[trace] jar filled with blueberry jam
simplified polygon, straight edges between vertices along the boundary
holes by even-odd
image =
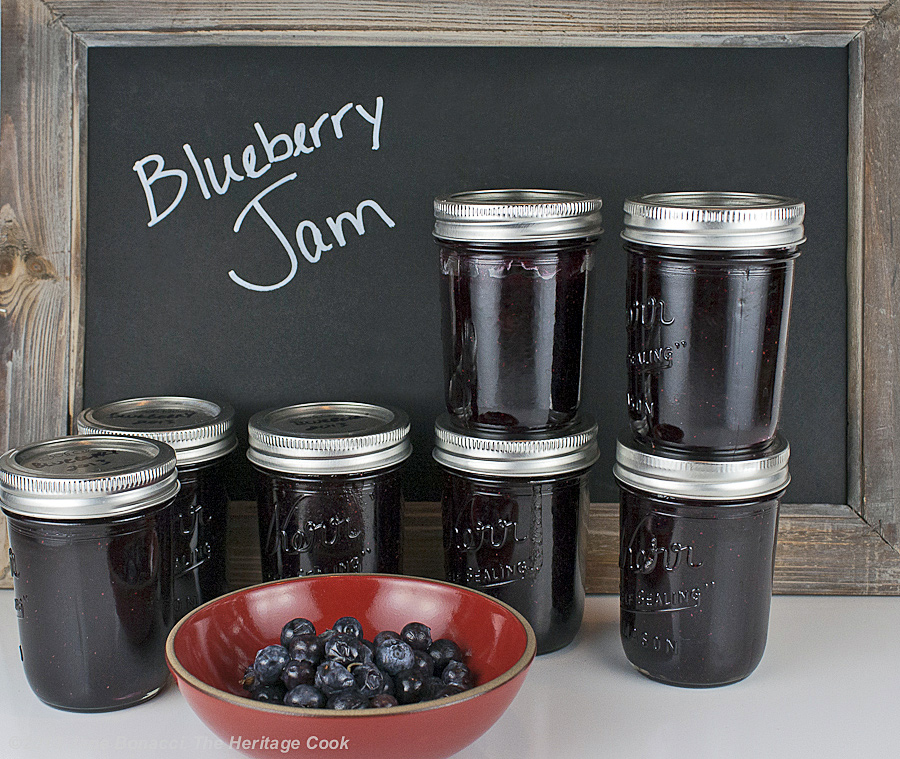
[[[318,574],[356,572],[400,573],[402,569],[402,510],[401,466],[411,453],[408,416],[399,409],[360,403],[341,402],[303,404],[257,413],[250,419],[248,456],[256,471],[260,546],[263,581]]]
[[[9,451],[0,458],[0,503],[9,525],[10,555],[22,660],[29,685],[40,700],[60,709],[88,712],[108,711],[139,703],[155,695],[168,681],[163,649],[171,623],[171,550],[170,537],[172,505],[179,488],[174,451],[164,443],[136,438],[102,436],[75,436],[33,444]]]
[[[490,190],[459,193],[436,198],[434,235],[440,247],[443,339],[446,407],[459,423],[475,429],[523,431],[553,429],[572,420],[579,409],[584,323],[593,245],[601,234],[601,198],[571,192],[539,190]]]
[[[672,685],[698,687],[727,685],[745,678],[757,667],[763,655],[767,637],[780,500],[788,483],[789,445],[778,435],[764,450],[752,455],[722,455],[701,460],[662,454],[646,445],[620,438],[614,472],[620,487],[620,629],[622,645],[629,661],[647,677]]]
[[[434,458],[443,466],[444,482],[442,501],[443,538],[446,580],[484,592],[510,605],[526,618],[535,631],[539,655],[562,648],[572,641],[582,621],[584,605],[585,524],[589,502],[587,472],[598,456],[596,423],[587,416],[578,416],[565,430],[520,436],[475,434],[456,425],[448,413],[436,420]]]
[[[77,418],[77,432],[84,434],[111,434],[144,437],[164,442],[174,447],[181,490],[174,504],[173,527],[174,615],[176,620],[199,605],[226,592],[226,542],[229,499],[226,484],[227,460],[238,444],[233,427],[234,412],[231,406],[193,398],[160,396],[118,401],[86,409]]]
[[[627,290],[628,336],[628,404],[633,435],[663,450],[703,453],[720,451],[751,452],[765,447],[775,435],[780,416],[795,259],[804,240],[804,203],[779,196],[736,193],[661,193],[626,200],[623,237],[628,260]]]

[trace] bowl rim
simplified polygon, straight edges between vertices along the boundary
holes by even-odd
[[[239,706],[273,714],[282,714],[310,718],[358,718],[405,714],[427,711],[466,701],[498,688],[513,679],[526,670],[536,656],[536,637],[533,629],[525,617],[510,605],[478,590],[445,581],[414,576],[384,573],[334,573],[279,579],[244,587],[219,596],[193,609],[178,621],[168,634],[165,647],[165,659],[177,680],[182,680],[192,687],[208,696]],[[521,625],[526,635],[525,649],[519,659],[508,669],[496,677],[471,689],[452,696],[413,704],[352,710],[312,709],[257,701],[221,690],[206,683],[188,671],[175,654],[175,639],[179,631],[188,621],[202,610],[232,596],[269,586],[305,582],[338,577],[360,577],[397,579],[418,584],[445,586],[482,597],[513,615]]]

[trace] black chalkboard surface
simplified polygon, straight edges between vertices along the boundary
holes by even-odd
[[[620,242],[622,204],[626,195],[667,190],[735,190],[795,196],[807,201],[807,242],[798,261],[782,431],[792,445],[790,502],[846,503],[847,345],[846,276],[847,50],[839,49],[193,48],[92,48],[89,53],[88,224],[84,399],[86,406],[137,395],[178,394],[229,400],[237,407],[241,429],[255,410],[306,401],[353,400],[399,405],[412,416],[414,456],[407,467],[405,489],[408,500],[439,500],[440,474],[430,455],[433,418],[444,409],[437,250],[431,236],[434,195],[484,187],[546,187],[599,193],[604,199],[605,230],[592,276],[581,406],[600,422],[602,457],[592,473],[592,501],[610,502],[619,498],[611,473],[615,436],[625,425],[625,264]],[[238,482],[246,481],[244,463],[235,471]]]

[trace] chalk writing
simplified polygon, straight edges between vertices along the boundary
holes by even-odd
[[[326,112],[318,116],[309,127],[306,122],[296,122],[290,132],[269,133],[259,121],[252,125],[257,139],[243,147],[238,160],[229,153],[224,154],[218,165],[209,156],[198,157],[190,143],[184,143],[182,148],[188,167],[167,165],[165,157],[157,152],[149,154],[134,163],[133,168],[143,189],[149,215],[148,226],[153,227],[171,215],[182,201],[193,182],[205,200],[226,195],[236,183],[260,179],[279,163],[307,155],[325,146],[332,134],[335,140],[342,140],[347,119],[362,120],[371,130],[371,150],[380,150],[384,97],[378,96],[372,113],[361,104],[346,103],[333,114]],[[387,227],[394,228],[395,222],[374,199],[365,199],[359,202],[354,211],[344,211],[326,219],[323,226],[333,242],[327,242],[322,226],[308,219],[303,219],[295,226],[293,244],[263,205],[263,199],[277,189],[297,179],[298,173],[294,171],[271,183],[244,206],[234,223],[233,232],[240,232],[248,215],[253,211],[274,236],[288,257],[289,271],[280,281],[270,284],[259,284],[249,281],[232,270],[228,272],[230,279],[241,287],[260,292],[276,290],[288,284],[298,273],[298,251],[308,263],[317,263],[324,252],[331,250],[335,243],[340,247],[346,246],[345,223],[349,222],[359,237],[366,233],[362,211],[367,209],[379,217]]]
[[[270,291],[282,287],[291,281],[297,273],[298,260],[290,242],[278,225],[266,211],[261,202],[262,198],[278,187],[297,178],[297,173],[292,173],[278,181],[258,194],[241,212],[234,225],[234,231],[239,232],[248,213],[252,209],[259,215],[278,240],[287,254],[290,262],[290,272],[283,280],[271,285],[262,285],[254,284],[242,278],[233,270],[229,271],[230,278],[238,284],[248,289],[259,291]],[[303,220],[297,226],[295,232],[296,245],[306,260],[312,263],[319,262],[322,253],[332,249],[333,245],[325,242],[321,230],[313,221]],[[328,217],[326,221],[340,247],[347,244],[342,231],[342,223],[349,219],[359,235],[366,233],[362,213],[365,208],[369,208],[379,215],[388,227],[394,227],[395,223],[374,200],[364,200],[358,204],[355,215],[348,212],[342,213],[336,218]],[[308,232],[314,249],[311,253],[305,241]]]

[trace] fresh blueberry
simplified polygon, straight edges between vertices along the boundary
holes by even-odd
[[[252,665],[244,669],[244,674],[240,681],[243,688],[249,691],[250,690],[257,686],[257,677]]]
[[[389,674],[383,670],[380,670],[384,678],[384,683],[382,693],[389,695],[395,695],[395,687],[394,678]]]
[[[422,700],[431,700],[437,697],[437,693],[446,687],[444,682],[437,676],[432,675],[424,677],[423,696]]]
[[[357,687],[362,695],[369,698],[384,692],[385,682],[386,675],[373,663],[364,663],[354,667],[352,673],[356,682]]]
[[[326,696],[330,696],[342,690],[349,688],[355,688],[356,683],[352,674],[341,664],[336,662],[326,661],[317,667],[315,682],[315,687],[322,691]]]
[[[434,661],[427,652],[419,650],[414,650],[414,661],[413,668],[420,672],[425,678],[434,674]]]
[[[358,691],[354,689],[347,689],[330,696],[327,702],[327,708],[337,710],[347,710],[364,709],[369,708],[369,699],[365,697]]]
[[[427,651],[432,642],[431,633],[431,629],[427,626],[418,622],[411,622],[404,626],[400,633],[400,638],[414,649],[418,650]]]
[[[323,693],[313,686],[306,684],[300,684],[288,691],[283,700],[284,704],[291,706],[307,708],[321,708],[325,706],[326,699]]]
[[[326,660],[339,662],[345,666],[355,663],[362,663],[371,658],[371,653],[367,647],[361,643],[359,639],[343,633],[337,633],[330,638],[324,647],[324,654]]]
[[[464,692],[468,689],[456,684],[447,684],[435,691],[433,699],[439,699],[459,694]]]
[[[423,699],[426,678],[418,671],[414,669],[408,669],[399,673],[395,679],[395,696],[400,704],[408,704],[417,703]]]
[[[354,617],[348,616],[341,618],[334,623],[333,628],[336,632],[350,635],[358,639],[364,638],[362,624]]]
[[[434,661],[436,672],[442,672],[445,666],[451,661],[462,661],[464,657],[462,652],[459,647],[454,641],[447,639],[438,639],[432,643],[427,651]]]
[[[448,685],[456,685],[466,689],[472,688],[475,683],[475,677],[467,665],[459,661],[451,661],[444,669],[441,676],[444,683]]]
[[[375,661],[378,666],[389,674],[394,675],[413,666],[415,659],[412,648],[406,643],[401,640],[391,639],[376,649]]]
[[[315,666],[317,666],[324,659],[324,645],[320,638],[312,634],[301,634],[296,636],[292,639],[288,650],[292,659],[296,659],[302,661],[306,661]]]
[[[310,620],[303,618],[295,618],[288,622],[282,629],[280,637],[281,645],[288,649],[291,641],[296,635],[316,634],[314,625]]]
[[[386,630],[378,633],[374,638],[373,643],[376,650],[384,643],[392,639],[399,640],[400,636],[397,632]]]
[[[399,634],[390,630],[379,632],[371,642],[365,639],[360,621],[353,617],[341,617],[332,627],[317,635],[311,621],[299,617],[289,621],[281,630],[281,645],[269,645],[259,650],[252,664],[245,669],[240,682],[250,698],[271,703],[281,703],[304,708],[358,709],[390,707],[452,696],[475,686],[476,678],[466,663],[463,651],[454,641],[445,638],[432,641],[430,628],[419,621],[404,626]]]
[[[249,694],[252,699],[262,702],[269,703],[282,703],[286,692],[283,684],[280,681],[273,684],[265,685],[261,685],[251,690]]]
[[[287,649],[279,645],[269,645],[258,651],[253,666],[257,681],[264,685],[270,685],[280,680],[283,669],[290,658]]]
[[[319,640],[322,642],[323,646],[337,633],[333,628],[329,628],[318,635]]]
[[[367,650],[370,655],[366,657],[365,661],[374,661],[375,646],[372,642],[365,639],[360,639],[359,642]]]
[[[316,669],[315,665],[308,662],[291,659],[285,666],[281,675],[281,679],[288,691],[299,685],[314,685]]]

